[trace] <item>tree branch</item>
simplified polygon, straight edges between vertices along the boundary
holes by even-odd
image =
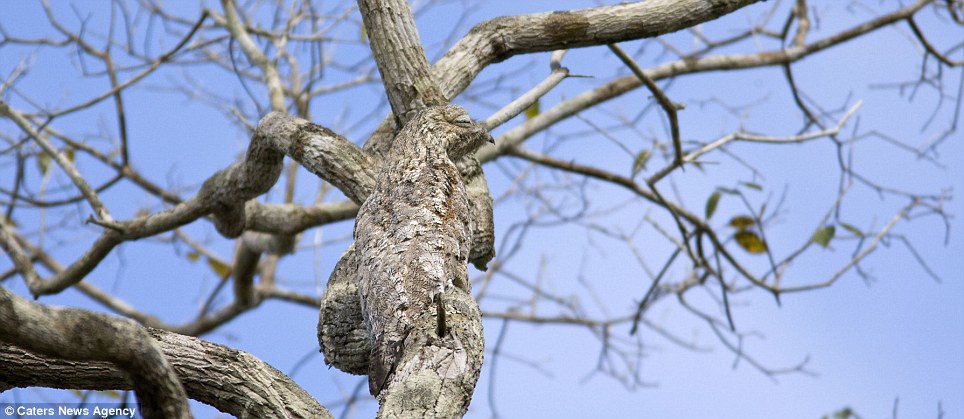
[[[251,63],[258,66],[263,71],[268,90],[271,107],[273,111],[284,112],[285,106],[284,91],[280,76],[275,65],[264,55],[251,38],[244,26],[240,21],[238,17],[234,0],[222,0],[221,3],[225,13],[226,26],[230,33],[238,42]]]
[[[627,3],[561,12],[540,13],[500,17],[476,25],[431,68],[431,78],[439,87],[444,98],[451,100],[464,90],[484,68],[491,64],[503,61],[515,55],[601,45],[662,35],[715,19],[761,0],[652,0],[644,2]],[[366,142],[365,149],[379,151],[387,149],[386,126],[384,122]]]
[[[192,337],[155,329],[143,329],[143,334],[159,348],[184,387],[187,397],[207,404],[236,417],[332,418],[331,414],[316,400],[284,374],[248,353]],[[124,372],[108,362],[96,361],[78,361],[72,358],[42,355],[34,351],[29,351],[18,345],[0,344],[0,361],[5,366],[3,385],[15,387],[38,386],[67,389],[112,390],[126,390],[134,388]]]
[[[258,132],[266,138],[271,139],[275,147],[303,165],[307,169],[330,183],[359,205],[364,201],[374,185],[375,167],[369,156],[357,146],[329,129],[314,124],[306,120],[278,112],[272,112],[265,116],[259,124]]]
[[[673,32],[712,20],[759,1],[755,0],[651,0],[561,12],[539,13],[496,18],[477,25],[436,63],[431,72],[447,98],[452,98],[464,90],[475,77],[488,65],[521,54],[600,45],[653,37]]]
[[[683,106],[672,102],[660,88],[645,73],[626,52],[616,44],[607,45],[632,72],[650,91],[664,110],[669,120],[671,131],[671,137],[675,154],[675,165],[680,168],[683,164],[683,156],[677,112],[678,109],[682,109]]]
[[[245,159],[211,176],[195,196],[167,210],[125,221],[95,222],[107,228],[84,254],[62,271],[45,280],[27,270],[18,268],[24,275],[34,296],[56,293],[76,283],[95,268],[115,246],[125,241],[151,236],[194,221],[211,213],[218,231],[229,237],[237,237],[245,230],[247,222],[246,202],[270,189],[281,174],[283,157],[286,153],[310,170],[338,187],[357,202],[363,202],[374,183],[373,167],[366,155],[356,146],[328,129],[282,113],[271,113],[263,118],[254,134]],[[5,227],[1,238],[4,250],[15,260],[20,257],[16,246],[11,246],[16,235]],[[334,207],[331,218],[344,217],[356,209],[343,203],[343,207]]]
[[[29,121],[23,115],[12,108],[4,101],[0,99],[0,115],[4,116],[10,119],[25,133],[36,141],[41,147],[64,171],[71,180],[84,196],[95,213],[100,220],[110,221],[112,218],[95,190],[91,188],[87,182],[77,170],[73,163],[59,150],[54,147],[47,139],[46,135],[42,131],[38,131],[32,127]]]
[[[146,330],[132,321],[79,309],[53,308],[23,300],[0,286],[0,323],[17,326],[0,328],[0,341],[11,343],[34,352],[57,358],[79,361],[107,361],[123,371],[135,391],[144,416],[154,418],[186,418],[191,416],[185,391],[166,358]]]
[[[931,1],[920,0],[916,3],[804,46],[746,54],[726,54],[687,58],[658,65],[643,71],[651,80],[656,81],[681,75],[714,71],[742,69],[789,64],[853,38],[893,24],[914,14]],[[634,74],[614,80],[562,102],[520,125],[511,129],[496,139],[496,145],[482,148],[476,154],[476,158],[485,163],[508,153],[510,149],[520,144],[533,135],[560,121],[598,104],[620,96],[643,85],[641,80]],[[441,62],[435,67],[440,68]],[[454,46],[450,53],[456,50]]]
[[[379,69],[388,99],[399,128],[408,121],[411,112],[425,107],[443,104],[448,102],[431,76],[428,62],[418,34],[410,7],[406,0],[359,0],[358,3],[369,40],[374,59]]]

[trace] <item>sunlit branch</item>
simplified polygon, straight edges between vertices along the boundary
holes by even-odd
[[[85,310],[69,308],[54,308],[27,301],[0,286],[0,319],[5,324],[16,324],[17,326],[0,329],[0,341],[14,344],[21,348],[50,357],[80,361],[106,361],[125,372],[137,395],[140,408],[145,416],[156,417],[186,418],[190,417],[186,393],[170,363],[145,329],[131,321]]]
[[[84,102],[62,109],[47,113],[53,117],[69,114],[84,109],[88,108],[124,90],[138,82],[155,71],[163,64],[170,62],[175,55],[182,49],[195,34],[201,26],[207,16],[206,12],[201,12],[203,13],[186,34],[174,48],[150,62],[149,66],[139,73],[124,81],[115,85],[110,89]]]
[[[844,115],[838,122],[836,126],[826,129],[814,132],[788,137],[778,137],[758,135],[740,131],[729,134],[714,141],[706,144],[697,149],[686,154],[683,160],[684,163],[689,163],[695,161],[700,157],[709,152],[726,145],[734,141],[739,141],[776,144],[785,143],[800,143],[820,138],[836,135],[843,127],[850,118],[862,105],[862,101],[857,101]],[[659,170],[647,179],[647,182],[654,183],[661,179],[678,167],[674,164],[665,167]]]
[[[722,70],[730,70],[782,65],[794,62],[854,38],[887,26],[913,15],[932,0],[919,0],[914,4],[803,46],[746,54],[714,55],[677,60],[652,67],[646,70],[645,74],[654,81],[676,76]],[[583,110],[619,96],[643,85],[638,77],[634,75],[620,78],[562,102],[500,136],[496,141],[497,147],[485,147],[477,153],[477,158],[483,163],[497,158],[510,148],[518,145],[535,134]]]
[[[619,58],[645,86],[649,89],[666,114],[668,118],[671,130],[671,139],[673,144],[675,155],[675,166],[680,167],[684,164],[680,135],[680,131],[677,113],[677,109],[682,109],[683,105],[672,102],[660,88],[656,85],[654,81],[647,76],[643,69],[639,67],[637,63],[616,44],[608,44],[609,49],[616,54]]]
[[[264,55],[251,38],[242,24],[237,14],[236,7],[234,0],[222,0],[221,3],[225,13],[226,27],[237,41],[248,58],[250,62],[258,66],[263,72],[268,89],[271,107],[273,111],[279,111],[283,112],[286,109],[284,95],[284,91],[280,76],[275,65]]]
[[[187,396],[238,417],[249,415],[257,417],[308,417],[331,418],[330,413],[315,399],[284,374],[249,353],[199,339],[155,329],[144,329],[170,363]],[[36,352],[25,351],[22,347],[0,344],[0,357],[6,368],[5,383],[17,387],[32,387],[39,386],[72,389],[117,390],[131,389],[133,382],[125,376],[122,370],[107,362],[95,361],[80,362],[59,357],[39,356]],[[114,344],[120,343],[116,338],[105,340]],[[233,386],[224,386],[229,381]]]
[[[252,140],[247,159],[213,175],[195,196],[164,211],[121,222],[97,221],[106,228],[98,240],[75,262],[49,279],[39,282],[29,269],[24,271],[34,296],[58,292],[78,282],[88,273],[119,243],[149,236],[181,226],[213,212],[216,227],[236,236],[241,234],[245,225],[245,202],[270,188],[280,173],[280,159],[286,152],[296,160],[309,162],[308,167],[325,176],[331,176],[332,183],[339,184],[340,178],[346,191],[366,194],[374,181],[370,174],[371,167],[361,161],[344,158],[352,155],[365,157],[358,148],[331,131],[286,115],[276,113],[264,118]],[[8,246],[12,255],[17,253],[16,247]],[[226,190],[236,190],[243,193],[227,193]],[[308,155],[314,156],[309,160],[302,160]],[[344,211],[352,211],[355,209],[346,207]],[[217,217],[229,216],[226,220]]]
[[[483,121],[487,129],[491,130],[501,125],[521,113],[527,108],[536,102],[564,79],[569,76],[569,70],[557,64],[548,77],[526,92]]]
[[[84,178],[77,170],[73,163],[68,159],[66,155],[51,144],[47,139],[45,134],[34,129],[26,118],[19,112],[10,107],[5,101],[0,100],[0,115],[5,116],[11,120],[29,136],[34,139],[53,160],[58,164],[84,196],[99,219],[105,221],[111,222],[112,218],[95,190],[92,189]]]
[[[830,286],[838,280],[847,272],[856,266],[865,258],[872,253],[881,242],[900,221],[905,218],[908,212],[920,204],[920,200],[914,200],[913,202],[899,210],[891,219],[887,224],[882,227],[864,249],[852,258],[828,278],[822,281],[812,283],[807,285],[774,289],[774,291],[782,293],[791,292],[798,292],[822,288]]]

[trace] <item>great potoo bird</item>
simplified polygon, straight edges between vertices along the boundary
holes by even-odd
[[[438,333],[445,334],[444,311],[438,310],[447,292],[456,287],[469,291],[467,267],[471,243],[469,204],[464,183],[455,162],[493,139],[481,124],[472,121],[464,109],[453,104],[422,109],[400,130],[378,172],[375,187],[357,214],[354,233],[359,262],[357,282],[365,320],[373,344],[369,368],[370,393],[377,396],[394,372],[416,319],[430,312],[438,318]]]

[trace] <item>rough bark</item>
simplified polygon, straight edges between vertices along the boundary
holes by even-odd
[[[475,76],[487,65],[516,54],[569,47],[602,44],[657,35],[716,18],[756,1],[712,1],[696,0],[674,1],[660,0],[572,11],[569,20],[582,20],[575,15],[585,17],[586,31],[592,37],[576,36],[579,31],[569,30],[553,35],[550,27],[544,24],[554,18],[548,13],[499,18],[478,25],[449,51],[431,72],[444,96],[450,98],[462,91]],[[123,223],[110,223],[111,227],[81,256],[55,277],[43,280],[32,270],[17,265],[27,278],[32,292],[36,295],[56,293],[74,284],[90,271],[119,243],[156,234],[194,220],[211,209],[197,200],[188,200],[171,210]],[[321,142],[335,148],[319,151],[316,163],[321,166],[311,170],[339,187],[357,203],[363,202],[365,186],[372,178],[364,179],[371,166],[365,166],[362,152],[346,141]],[[226,203],[216,200],[205,200],[205,204],[214,204],[216,212],[220,213],[218,222],[228,235],[237,233],[244,218],[243,204]],[[380,143],[388,143],[387,134],[392,131],[382,129],[366,143],[366,150],[375,151]],[[3,240],[4,248],[16,259],[16,248],[9,247],[10,240]],[[338,167],[362,169],[357,172],[343,172]],[[233,193],[217,193],[222,198],[232,197]],[[234,196],[242,203],[251,198]],[[406,77],[412,83],[420,78]],[[376,27],[369,27],[369,32],[376,33]],[[391,33],[393,27],[383,28]],[[11,109],[8,115],[17,115]],[[330,173],[324,167],[334,168]],[[396,89],[387,85],[388,90]]]
[[[374,183],[374,168],[371,160],[361,149],[343,137],[326,128],[314,124],[306,120],[277,112],[271,112],[262,119],[257,129],[260,136],[271,139],[273,146],[304,166],[308,170],[329,182],[340,190],[356,203],[364,202]]]
[[[148,418],[191,418],[185,391],[167,359],[144,328],[129,320],[77,309],[53,308],[28,301],[16,296],[4,288],[0,288],[0,324],[6,325],[0,331],[0,342],[14,343],[23,348],[46,356],[77,361],[102,361],[112,364],[122,371],[135,391],[142,414]],[[5,370],[13,366],[5,363]],[[5,378],[0,381],[5,382],[10,381]]]
[[[486,66],[521,54],[609,44],[664,35],[715,19],[761,0],[650,0],[560,12],[537,13],[496,18],[477,25],[448,51],[434,66],[431,73],[447,99],[455,98]]]
[[[17,264],[35,294],[55,293],[79,282],[119,243],[157,234],[211,214],[219,231],[232,238],[248,230],[290,235],[315,223],[351,217],[374,187],[377,163],[389,150],[393,124],[386,124],[366,145],[365,151],[325,128],[276,112],[262,119],[245,160],[210,177],[197,196],[163,212],[125,222],[101,221],[109,228],[79,259],[50,280],[41,281],[35,273]],[[361,0],[360,6],[391,105],[402,122],[424,105],[442,103],[461,92],[484,67],[517,54],[610,43],[659,35],[711,20],[759,0],[658,0],[572,11],[499,18],[478,25],[429,71],[407,3],[397,0],[380,2]],[[481,358],[464,357],[482,337],[479,309],[468,292],[451,292],[442,303],[452,328],[444,340],[419,332],[408,335],[404,344],[423,348],[435,345],[432,352],[405,352],[389,385],[400,390],[383,397],[405,410],[386,409],[383,415],[443,415],[439,403],[471,396],[471,389],[462,385],[447,387],[453,377],[436,371],[457,371],[462,384],[475,381]],[[335,185],[353,201],[308,209],[264,205],[249,201],[276,183],[284,155],[289,155],[316,174]],[[472,203],[483,203],[470,209],[473,236],[470,259],[482,268],[491,256],[491,198],[477,162],[458,162]],[[30,350],[4,359],[28,360],[43,352],[44,361],[63,368],[79,367],[78,377],[87,377],[94,386],[99,382],[82,371],[112,371],[123,380],[117,367],[96,361],[66,361],[59,354]],[[171,362],[192,396],[219,407],[220,395],[204,385],[189,385],[177,362]],[[1,229],[0,242],[16,261],[27,261],[13,234]],[[412,320],[414,324],[437,325],[438,307],[434,305]],[[237,404],[271,382],[252,380],[258,384],[238,394]],[[347,315],[343,331],[356,333],[358,316]],[[29,338],[8,332],[1,337],[20,346]],[[303,392],[293,385],[283,391],[300,400]],[[288,413],[297,417],[319,415],[322,410],[306,409],[307,414]],[[344,310],[361,310],[348,299],[342,304]],[[272,86],[272,105],[277,105],[280,90]],[[227,378],[220,376],[199,380],[206,384]],[[424,372],[427,364],[450,367]],[[5,376],[0,385],[18,385]],[[348,287],[339,296],[356,295]],[[262,60],[256,64],[272,68],[270,61]],[[55,386],[49,377],[36,381]],[[256,369],[262,366],[242,365],[238,369]],[[284,223],[288,213],[297,223]],[[246,412],[238,408],[225,408],[230,412]],[[6,356],[16,351],[0,351]]]
[[[518,53],[539,51],[548,46],[555,48],[600,44],[656,35],[681,29],[699,21],[712,19],[753,2],[701,2],[694,10],[692,5],[664,4],[660,2],[589,9],[574,12],[541,14],[497,19],[478,26],[447,55],[433,71],[444,74],[450,69],[465,80],[448,82],[440,86],[427,74],[428,68],[410,12],[403,1],[381,2],[377,5],[361,0],[359,4],[370,37],[373,54],[379,67],[394,114],[399,116],[394,123],[383,123],[365,147],[372,155],[388,159],[396,150],[390,146],[393,129],[410,117],[415,109],[438,101],[439,87],[443,89],[444,97],[455,96],[484,66]],[[352,287],[346,277],[356,277],[351,272],[360,262],[353,246],[345,254],[333,273],[323,301],[319,322],[319,341],[329,363],[352,373],[361,373],[364,362],[361,319],[354,307],[345,307],[345,303],[351,304],[356,287]],[[409,372],[400,382],[382,383],[389,373],[393,381],[400,378],[394,371],[404,363],[395,357],[411,355],[412,345],[425,342],[424,337],[400,339],[401,348],[374,346],[373,358],[389,356],[392,372],[376,367],[377,377],[369,376],[373,394],[378,394],[383,406],[380,415],[395,415],[402,411],[417,415],[435,415],[434,403],[418,404],[419,392],[414,389],[429,382],[415,375],[437,370],[438,365],[419,364],[418,374]],[[492,203],[478,160],[470,158],[459,161],[459,168],[470,191],[472,244],[471,260],[482,270],[493,256],[491,207]],[[687,11],[667,21],[664,15],[653,19],[651,3],[659,3],[671,13]],[[369,322],[366,331],[376,333],[371,338],[378,342],[382,333]],[[363,304],[362,317],[376,316],[376,311]],[[385,404],[406,401],[404,410],[397,404]],[[343,313],[333,312],[332,307],[342,307]],[[431,327],[430,321],[426,320],[422,327]],[[410,333],[417,333],[421,328],[413,327]],[[380,391],[391,386],[393,391]]]
[[[551,12],[501,17],[477,24],[447,52],[431,69],[431,75],[446,100],[452,100],[467,87],[482,70],[488,66],[516,55],[562,49],[602,45],[663,35],[716,19],[761,0],[649,0],[651,1],[627,3],[561,12]],[[384,122],[365,144],[365,148],[380,153],[387,149],[391,130]]]
[[[416,28],[413,15],[407,1],[403,0],[358,0],[359,7],[370,42],[371,49],[385,86],[385,91],[399,127],[405,124],[411,116],[410,112],[430,106],[448,103],[430,74],[430,68]]]
[[[468,408],[480,372],[483,359],[481,312],[473,296],[465,290],[456,289],[446,294],[443,305],[449,332],[443,339],[436,334],[437,314],[434,307],[415,319],[415,324],[404,343],[405,350],[395,372],[386,385],[387,390],[380,396],[382,407],[377,416],[381,418],[450,418],[463,416]]]
[[[210,405],[221,411],[238,417],[293,418],[330,418],[331,414],[312,397],[284,374],[248,353],[195,338],[156,329],[144,328],[145,333],[161,351],[184,388],[187,397]],[[5,366],[0,373],[0,391],[18,387],[36,386],[66,389],[114,390],[137,390],[124,370],[107,361],[83,360],[25,350],[22,346],[3,343],[0,347],[0,363]]]
[[[454,161],[467,155],[492,138],[483,126],[470,120],[463,108],[446,104],[417,111],[395,139],[391,152],[380,169],[373,192],[359,210],[355,227],[355,249],[359,267],[354,278],[361,300],[362,314],[372,342],[368,371],[370,391],[380,401],[380,417],[455,417],[465,414],[479,373],[483,349],[480,314],[469,292],[467,265],[472,239],[468,198],[462,178]],[[443,308],[451,306],[450,299],[456,302],[454,316],[449,316]],[[433,405],[414,404],[415,399],[420,402],[431,400]]]

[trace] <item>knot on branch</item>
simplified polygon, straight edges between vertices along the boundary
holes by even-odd
[[[217,231],[224,236],[230,238],[239,237],[245,230],[245,202],[267,192],[277,181],[282,171],[284,154],[282,150],[278,150],[273,143],[263,134],[264,128],[259,125],[243,161],[234,164],[210,177],[203,185],[198,196],[210,211]],[[262,123],[272,120],[273,113],[262,119]]]

